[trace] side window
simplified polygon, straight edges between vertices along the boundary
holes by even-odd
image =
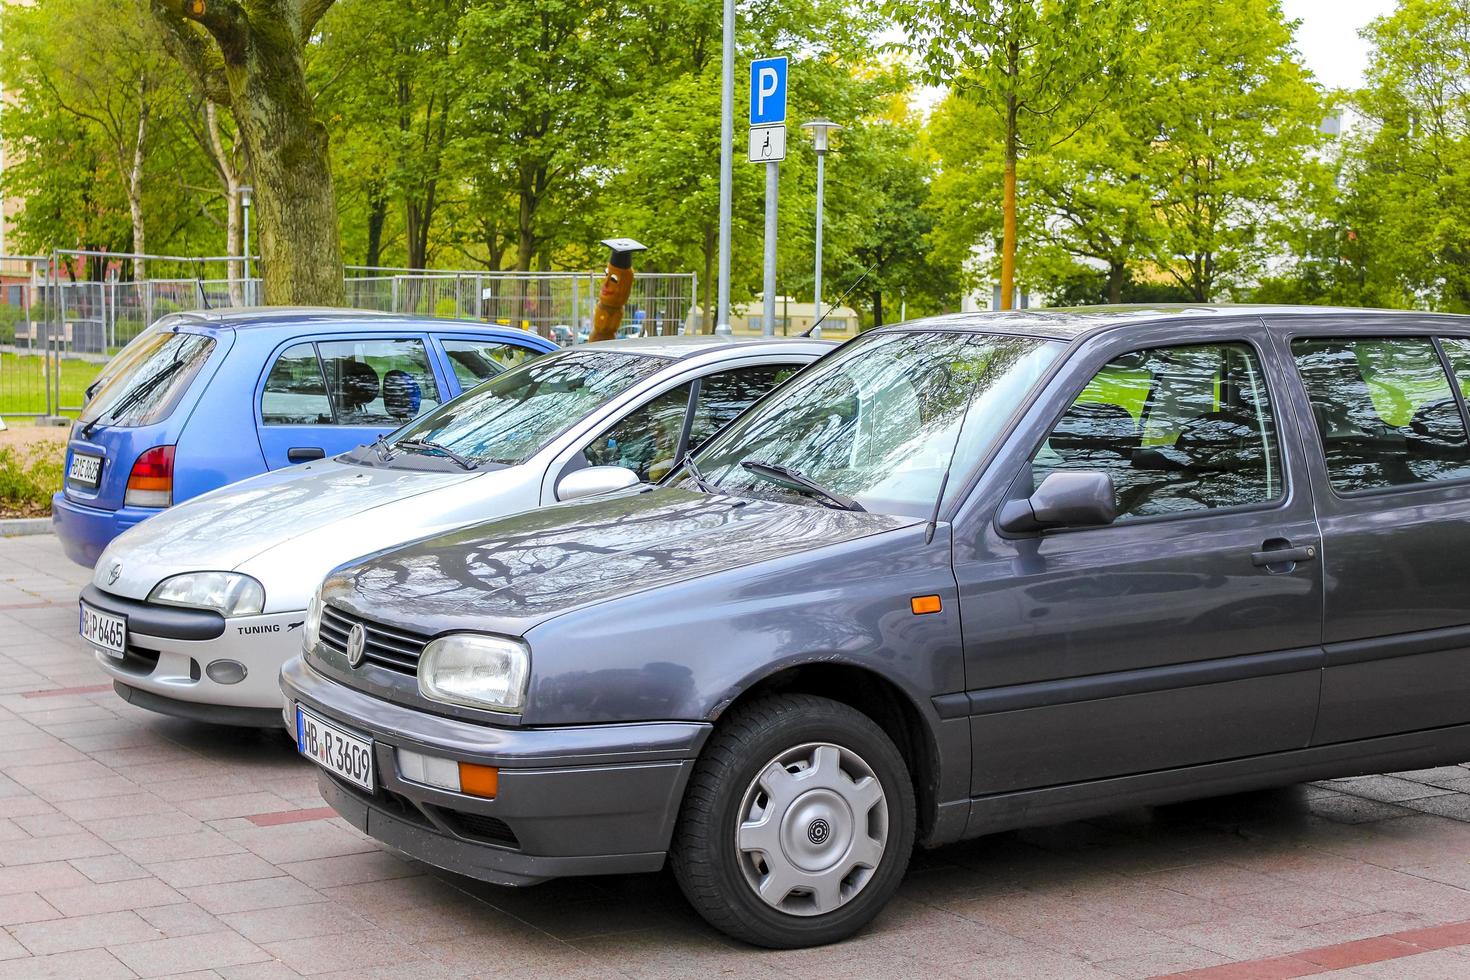
[[[261,411],[264,425],[329,424],[333,421],[332,408],[314,346],[311,342],[292,345],[280,354],[268,374],[262,398]]]
[[[702,378],[693,417],[688,446],[692,449],[697,447],[761,396],[797,371],[798,367],[791,365],[763,365],[727,371]]]
[[[1426,338],[1362,338],[1342,339],[1300,338],[1292,342],[1292,351],[1311,404],[1333,488],[1342,493],[1470,477],[1470,444],[1455,396],[1432,341]],[[1466,349],[1463,341],[1447,341],[1447,353],[1463,358]]]
[[[583,451],[590,465],[615,465],[632,469],[645,481],[658,480],[678,463],[676,456],[688,406],[691,385],[687,384],[662,394],[629,414],[587,444]]]
[[[467,390],[495,375],[536,355],[534,351],[512,344],[489,341],[458,340],[445,338],[441,343],[462,389]]]
[[[1256,354],[1242,343],[1152,349],[1125,355],[1104,366],[1067,410],[1031,462],[1036,485],[1053,471],[1092,470],[1110,474],[1118,497],[1119,519],[1198,511],[1268,502],[1282,495],[1281,465],[1272,412]]]
[[[318,347],[326,374],[327,386],[340,424],[400,424],[438,406],[440,397],[423,341],[415,339],[324,341]]]

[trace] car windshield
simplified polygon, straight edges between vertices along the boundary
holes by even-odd
[[[148,425],[167,417],[215,348],[215,340],[201,334],[156,330],[142,334],[124,348],[109,366],[80,415],[80,422],[122,426]]]
[[[391,445],[408,442],[440,446],[476,465],[491,463],[510,465],[521,464],[586,415],[669,364],[666,358],[589,348],[547,354],[502,373],[393,433],[386,441]]]
[[[930,517],[952,458],[960,468],[979,459],[996,439],[1004,422],[1063,347],[1042,339],[954,332],[895,331],[867,335],[814,365],[743,416],[696,455],[696,464],[706,484],[722,492],[768,497],[820,506],[840,506],[918,518]],[[686,473],[679,480],[695,487],[694,475]]]

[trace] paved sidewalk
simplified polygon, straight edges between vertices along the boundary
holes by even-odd
[[[798,952],[760,952],[723,940],[688,911],[668,874],[557,882],[515,892],[443,876],[380,848],[322,808],[311,765],[297,758],[285,734],[213,729],[152,715],[118,700],[77,640],[74,598],[87,573],[65,561],[53,536],[0,541],[0,977],[226,977],[359,976],[768,977],[775,976],[1045,978],[1143,977],[1181,973],[1208,978],[1356,977],[1467,978],[1470,969],[1470,769],[1457,767],[1288,788],[998,836],[918,855],[898,899],[868,932],[842,945]]]

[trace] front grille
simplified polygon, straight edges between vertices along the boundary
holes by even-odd
[[[414,675],[424,647],[430,639],[426,637],[357,618],[326,605],[323,609],[319,641],[328,648],[345,655],[348,634],[354,625],[361,625],[365,633],[365,643],[362,661],[404,674]]]

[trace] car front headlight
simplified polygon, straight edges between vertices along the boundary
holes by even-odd
[[[431,641],[425,647],[418,666],[418,681],[421,694],[427,699],[445,703],[505,712],[519,712],[523,706],[530,665],[530,652],[524,644],[515,640],[479,634],[451,634]]]
[[[308,653],[315,649],[319,639],[323,605],[319,588],[313,595],[309,603],[304,623],[303,638],[303,652]]]
[[[194,572],[177,575],[164,580],[153,589],[148,598],[151,602],[192,608],[211,609],[219,612],[227,618],[260,614],[266,597],[263,586],[251,577],[236,572]]]

